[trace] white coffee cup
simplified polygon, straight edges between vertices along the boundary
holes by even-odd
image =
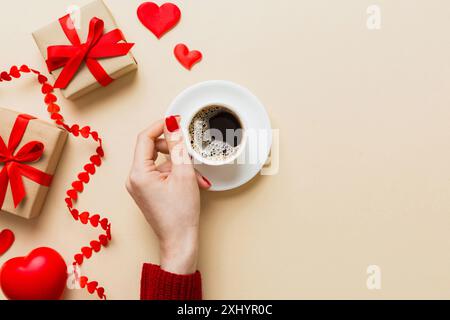
[[[193,110],[190,115],[182,120],[185,142],[187,146],[189,154],[192,156],[196,163],[204,164],[211,166],[220,166],[232,164],[242,155],[246,148],[247,141],[246,122],[244,118],[240,115],[237,109],[231,106],[220,103],[209,103],[208,105],[202,106]],[[194,148],[191,143],[192,137],[189,130],[192,123],[197,114],[199,114],[201,111],[212,107],[217,107],[221,108],[230,113],[240,122],[242,129],[242,134],[241,138],[240,143],[236,148],[235,152],[230,156],[220,160],[212,159],[205,157],[196,150]]]

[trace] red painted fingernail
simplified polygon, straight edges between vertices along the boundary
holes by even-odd
[[[166,118],[165,123],[166,121],[166,126],[169,132],[175,132],[179,130],[179,127],[177,119],[173,116],[169,116],[171,117]]]
[[[203,180],[209,185],[210,188],[212,185],[211,183],[206,177],[202,176]]]

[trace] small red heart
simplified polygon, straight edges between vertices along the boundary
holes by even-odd
[[[189,51],[188,47],[186,45],[182,44],[178,44],[174,49],[174,53],[177,59],[186,69],[191,70],[193,66],[197,63],[201,61],[202,57],[202,53],[198,51],[194,50],[195,51]]]
[[[95,132],[91,132],[91,135],[94,140],[94,141],[98,141],[99,140],[99,136],[97,132],[93,131]]]
[[[81,251],[83,254],[87,259],[91,258],[92,254],[92,248],[88,247],[83,247],[81,250]]]
[[[98,167],[101,165],[101,161],[102,161],[100,157],[101,156],[95,155],[90,158],[90,159],[93,164]]]
[[[83,212],[83,213],[79,215],[80,222],[85,225],[88,224],[89,220],[89,213],[87,212]]]
[[[98,282],[94,281],[87,284],[87,289],[89,293],[93,294],[96,290],[98,286]]]
[[[108,239],[106,235],[100,235],[99,238],[100,243],[104,246],[106,247],[108,244]]]
[[[12,79],[12,78],[7,72],[3,72],[0,74],[0,78],[6,81],[11,81]]]
[[[91,217],[90,218],[91,225],[94,227],[97,227],[99,225],[100,217],[97,213],[96,215],[94,215]]]
[[[146,27],[159,39],[170,30],[177,25],[181,18],[181,12],[179,8],[174,4],[170,3],[165,3],[160,7],[156,4],[152,2],[145,2],[139,6],[137,11],[138,17],[142,24]]]
[[[84,257],[82,254],[76,254],[74,258],[76,263],[79,265],[81,265],[83,263]]]
[[[28,66],[24,65],[23,65],[20,67],[20,71],[25,73],[29,73],[31,71]]]
[[[87,170],[85,171],[92,175],[95,174],[96,170],[94,164],[90,164],[92,163],[88,164],[84,166],[84,170]]]
[[[88,126],[84,127],[83,127],[80,132],[81,134],[84,138],[88,138],[91,130],[92,129]]]
[[[88,278],[84,276],[80,277],[79,283],[81,288],[85,288],[88,282]]]
[[[78,221],[79,217],[79,211],[77,209],[73,209],[72,208],[71,213],[74,219]]]
[[[50,84],[46,83],[42,86],[41,90],[43,94],[48,94],[52,92],[53,91],[53,87]]]
[[[13,244],[15,240],[15,238],[14,234],[11,230],[7,229],[6,229],[1,232],[0,233],[0,256],[2,256],[4,254],[10,249]]]
[[[3,292],[8,299],[13,300],[56,300],[60,299],[65,289],[67,277],[67,266],[64,260],[59,253],[49,248],[38,248],[25,257],[14,258],[6,262],[2,267],[0,271],[0,284]]]
[[[41,84],[43,84],[47,82],[48,80],[49,79],[45,76],[40,74],[38,77],[38,82]]]
[[[91,244],[91,246],[94,251],[95,252],[99,252],[101,249],[101,243],[98,241],[91,241],[90,246]]]
[[[79,136],[80,132],[80,128],[79,125],[76,124],[74,125],[70,128],[70,130],[75,136]]]
[[[71,199],[76,201],[78,198],[78,192],[76,190],[72,189],[72,190],[67,191],[67,196],[71,198]]]
[[[104,151],[102,147],[98,147],[96,151],[97,153],[100,157],[104,157],[105,153],[104,155]]]
[[[56,113],[60,111],[60,107],[58,105],[54,104],[49,104],[48,107],[47,111],[50,113]]]
[[[100,299],[103,299],[105,297],[104,292],[105,294],[105,289],[101,287],[97,289],[97,293]]]
[[[72,199],[68,198],[66,198],[65,201],[68,207],[73,207],[73,203]]]
[[[72,187],[78,192],[80,192],[80,193],[84,191],[84,186],[82,182],[80,181],[76,181],[72,183]]]
[[[63,120],[63,118],[61,114],[57,113],[53,113],[52,115],[51,113],[51,119],[54,120],[60,125],[62,120]]]
[[[101,227],[105,230],[107,230],[109,225],[109,223],[108,219],[105,218],[101,220],[100,223]]]
[[[49,93],[46,95],[44,100],[47,105],[52,104],[53,104],[57,101],[57,97],[54,95],[50,93]]]
[[[10,71],[10,75],[15,78],[20,78],[20,72],[18,67],[16,66],[12,66],[14,67],[11,67]]]
[[[78,177],[80,180],[81,181],[84,183],[88,183],[90,180],[89,174],[85,172],[81,173],[78,176]]]

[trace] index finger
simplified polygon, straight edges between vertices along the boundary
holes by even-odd
[[[154,157],[155,155],[155,140],[163,134],[164,128],[164,120],[159,120],[161,121],[156,122],[148,128],[139,134],[136,146],[135,155],[134,161],[135,165],[141,166],[149,163],[149,161],[155,161]]]

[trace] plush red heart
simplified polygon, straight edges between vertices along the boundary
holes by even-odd
[[[160,7],[156,4],[152,2],[145,2],[139,6],[137,13],[138,17],[142,24],[146,27],[159,39],[165,34],[173,28],[180,20],[181,16],[181,12],[179,8],[174,4],[170,3],[165,3]]]
[[[195,51],[189,51],[188,47],[186,45],[182,44],[178,44],[174,49],[174,53],[177,59],[186,69],[191,70],[193,66],[197,63],[201,61],[202,57],[202,53],[198,51],[194,50]]]
[[[14,242],[15,241],[15,237],[13,232],[10,230],[6,229],[1,232],[0,233],[0,256],[1,256],[8,251]]]
[[[0,284],[3,292],[8,299],[13,300],[56,300],[60,299],[66,286],[67,276],[67,266],[64,260],[59,253],[52,249],[48,248],[38,248],[30,253],[27,257],[21,257],[12,259],[6,262],[2,267],[0,271]]]

